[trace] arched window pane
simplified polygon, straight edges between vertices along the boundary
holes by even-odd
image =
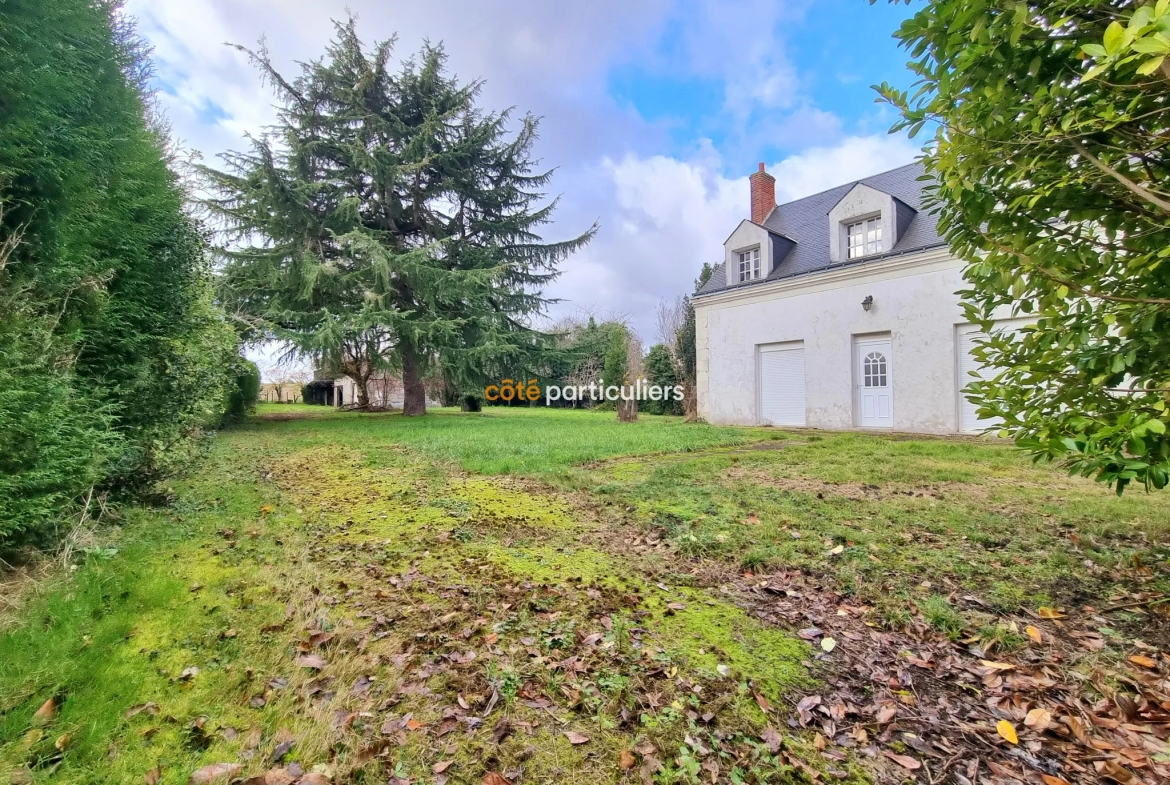
[[[879,352],[872,352],[863,359],[863,386],[868,387],[887,387],[887,365],[885,355]]]

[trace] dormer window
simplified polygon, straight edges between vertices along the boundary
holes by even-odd
[[[854,259],[878,253],[882,251],[882,228],[880,216],[847,225],[848,249],[848,259]]]
[[[739,264],[738,268],[739,276],[738,278],[739,282],[744,282],[759,279],[761,276],[761,269],[760,250],[759,247],[738,253]]]

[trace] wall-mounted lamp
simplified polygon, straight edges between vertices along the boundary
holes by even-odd
[[[861,304],[864,310],[867,312],[870,310],[873,303],[873,299],[872,295],[867,295],[864,299]]]

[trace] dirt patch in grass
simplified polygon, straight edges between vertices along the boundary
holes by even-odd
[[[0,562],[0,632],[21,622],[21,609],[25,607],[31,594],[42,589],[50,578],[59,572],[60,565],[46,556],[32,553],[22,555],[19,560],[12,556],[14,563]]]
[[[736,464],[728,468],[720,478],[726,483],[751,482],[783,490],[816,495],[820,498],[827,494],[855,501],[888,499],[899,496],[940,499],[950,493],[961,493],[971,495],[972,491],[981,487],[952,482],[934,483],[919,485],[892,483],[882,485],[854,482],[829,482],[813,478],[778,476],[768,469],[756,466],[745,466]]]
[[[258,420],[269,422],[283,422],[307,419],[314,415],[307,413],[265,413],[255,415]]]

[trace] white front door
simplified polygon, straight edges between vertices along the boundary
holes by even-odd
[[[859,419],[859,425],[866,427],[893,427],[893,388],[891,338],[859,339],[856,343]]]

